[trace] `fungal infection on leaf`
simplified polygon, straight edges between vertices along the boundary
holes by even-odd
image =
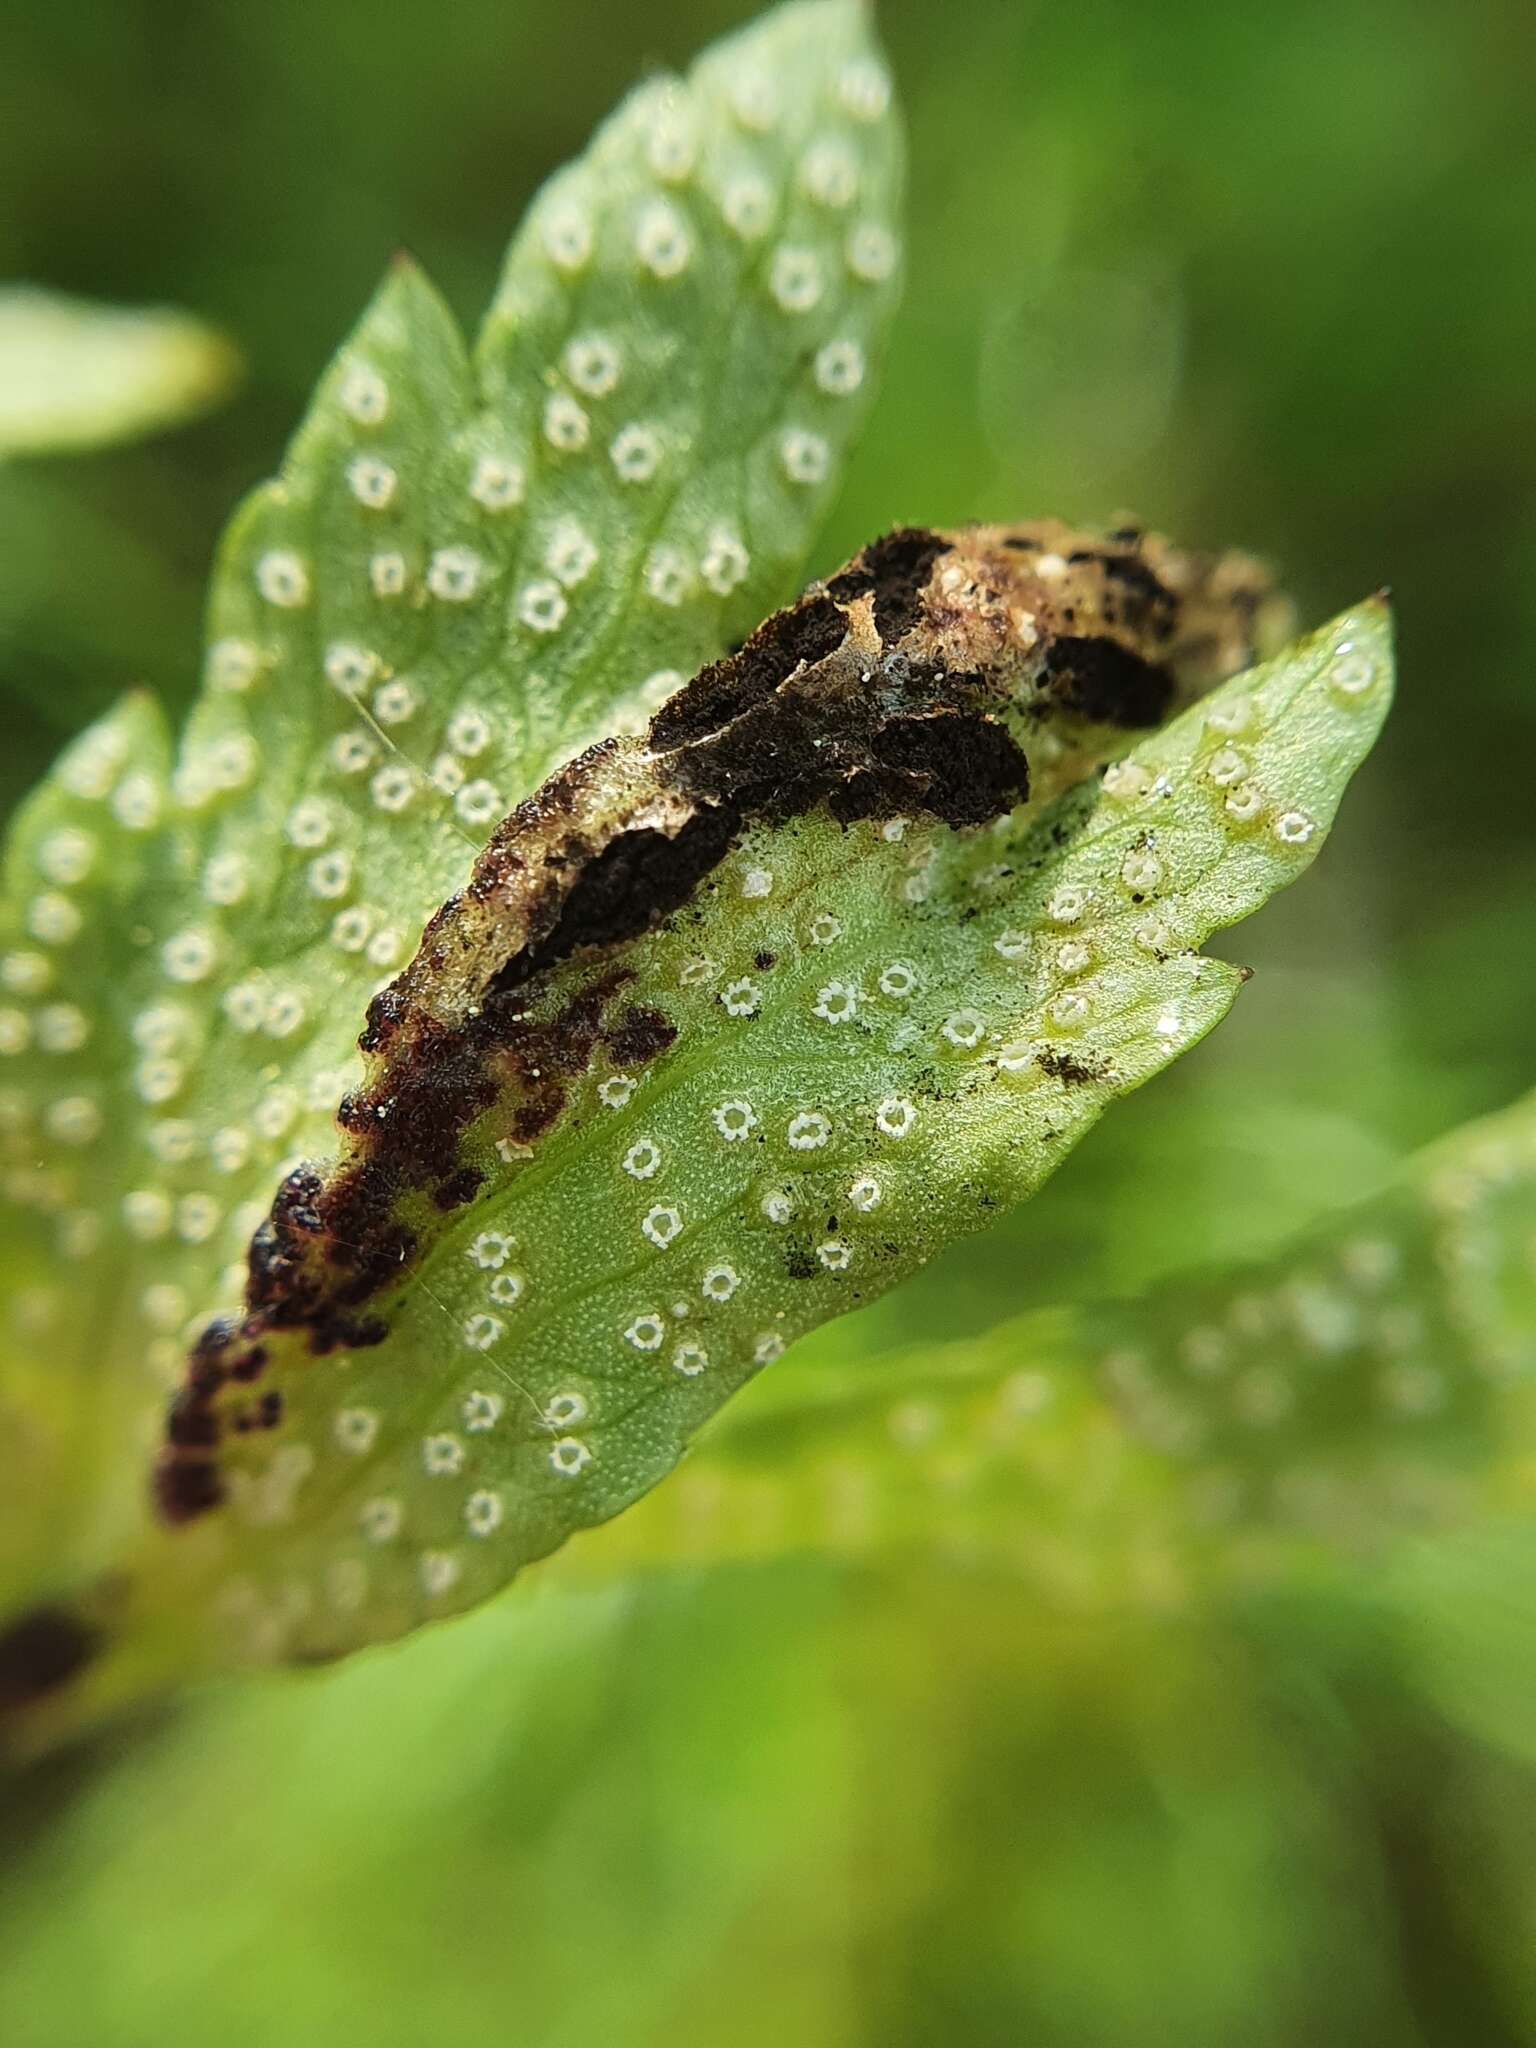
[[[1050,525],[890,535],[664,702],[641,737],[609,739],[571,762],[505,820],[403,974],[374,998],[362,1036],[364,1079],[342,1102],[337,1160],[291,1173],[253,1240],[245,1305],[202,1331],[159,1460],[161,1511],[227,1555],[253,1642],[277,1644],[273,1581],[304,1571],[315,1596],[281,1626],[282,1654],[328,1654],[482,1597],[519,1566],[654,1485],[726,1397],[804,1330],[882,1292],[948,1238],[1037,1186],[1108,1102],[1157,1071],[1220,1018],[1243,977],[1196,948],[1297,873],[1316,847],[1274,828],[1297,811],[1323,826],[1384,711],[1391,680],[1384,611],[1373,604],[1206,697],[1213,669],[1243,669],[1271,598],[1262,583],[1135,533],[1100,540]],[[1207,770],[1240,689],[1256,814],[1235,819]],[[341,1390],[384,1418],[362,1470],[332,1449]],[[455,1424],[489,1367],[501,1376],[506,1406],[471,1448]],[[1345,708],[1330,673],[1364,647],[1380,685]],[[367,1589],[341,1612],[318,1595],[333,1567]],[[465,1546],[467,1502],[493,1491],[495,1526]],[[424,1557],[456,1560],[428,1587]],[[549,1415],[582,1413],[553,1437]]]
[[[0,1505],[0,1620],[63,1667],[130,1671],[330,1656],[466,1607],[659,1482],[726,1398],[810,1328],[886,1290],[947,1240],[1035,1189],[1108,1103],[1162,1069],[1225,1013],[1242,976],[1197,950],[1311,861],[1391,695],[1387,616],[1375,602],[1272,659],[1283,609],[1250,562],[1191,555],[1136,529],[1092,535],[1056,523],[892,532],[796,599],[814,529],[873,388],[899,274],[900,149],[889,78],[856,0],[804,0],[637,92],[534,201],[472,350],[420,270],[401,259],[327,374],[280,471],[231,522],[213,583],[203,691],[175,747],[153,702],[135,695],[73,744],[10,833],[0,916],[0,1137],[7,1211],[0,1423],[22,1480]]]

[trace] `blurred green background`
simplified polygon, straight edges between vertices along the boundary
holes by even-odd
[[[10,2044],[414,2042],[938,2044],[1492,2044],[1536,2041],[1536,1542],[1493,1531],[1414,1551],[1385,1569],[1158,1619],[1038,1611],[1011,1585],[953,1571],[814,1565],[679,1573],[598,1591],[537,1574],[488,1611],[336,1672],[215,1695],[9,1788],[0,1879],[0,2003]],[[1536,857],[1536,180],[1528,6],[1337,0],[1264,9],[1135,0],[885,0],[879,11],[912,128],[909,289],[880,402],[816,566],[899,520],[1134,512],[1193,544],[1243,544],[1277,562],[1309,623],[1389,582],[1400,614],[1400,704],[1317,872],[1235,940],[1261,972],[1217,1037],[1110,1119],[1032,1208],[806,1348],[831,1360],[980,1330],[1026,1305],[1134,1291],[1157,1276],[1267,1249],[1325,1209],[1373,1190],[1408,1150],[1531,1083]],[[197,674],[201,584],[225,513],[276,461],[313,380],[397,245],[410,246],[472,322],[525,199],[647,65],[679,62],[748,11],[721,1],[344,5],[344,0],[78,0],[8,10],[0,29],[0,272],[107,299],[180,303],[230,332],[250,364],[242,395],[194,428],[105,454],[0,468],[0,802],[10,804],[69,733],[140,678],[182,706]]]

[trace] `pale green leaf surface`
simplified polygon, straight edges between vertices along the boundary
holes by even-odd
[[[806,1330],[886,1289],[945,1241],[1033,1191],[1111,1102],[1164,1068],[1226,1013],[1243,973],[1195,950],[1301,872],[1321,845],[1348,777],[1370,747],[1391,694],[1389,615],[1373,600],[1223,688],[1139,746],[1113,775],[973,833],[931,824],[838,826],[823,813],[752,829],[682,916],[622,950],[632,992],[676,1027],[676,1043],[639,1077],[591,1071],[529,1160],[498,1150],[493,1121],[466,1142],[488,1190],[458,1217],[416,1218],[426,1247],[405,1282],[372,1303],[389,1327],[384,1342],[320,1361],[278,1332],[260,1384],[284,1402],[280,1428],[227,1440],[220,1454],[230,1503],[164,1540],[151,1577],[171,1629],[202,1604],[236,1657],[331,1654],[475,1603],[577,1529],[615,1515],[656,1483],[724,1400]]]
[[[603,1533],[569,1549],[562,1567],[580,1575],[809,1553],[849,1556],[920,1549],[1007,1571],[1045,1601],[1071,1606],[1176,1605],[1214,1587],[1302,1573],[1322,1560],[1380,1560],[1395,1546],[1415,1587],[1414,1537],[1511,1525],[1530,1515],[1536,1493],[1536,1096],[1428,1148],[1384,1194],[1335,1215],[1262,1263],[1168,1283],[1135,1302],[1031,1313],[966,1344],[890,1353],[839,1371],[789,1362],[709,1431],[677,1477]]]
[[[125,308],[93,303],[31,285],[0,287],[0,458],[96,447],[145,435],[201,413],[227,395],[240,370],[238,353],[222,335],[188,313],[166,308]]]
[[[0,1098],[8,1172],[3,1240],[5,1410],[27,1449],[25,1489],[8,1487],[0,1589],[26,1590],[44,1554],[62,1581],[141,1508],[156,1407],[176,1376],[187,1330],[239,1293],[243,1249],[285,1161],[333,1149],[333,1110],[356,1070],[355,1041],[368,996],[411,953],[425,917],[460,881],[491,827],[551,764],[639,710],[789,594],[866,398],[896,286],[900,154],[887,78],[853,0],[786,7],[709,54],[686,81],[654,80],[625,103],[582,159],[536,198],[471,361],[451,317],[416,266],[400,260],[327,374],[277,480],[252,493],[226,533],[212,590],[206,683],[173,765],[152,707],[136,701],[83,736],[15,825],[0,916]],[[72,1538],[44,1543],[38,1501]]]

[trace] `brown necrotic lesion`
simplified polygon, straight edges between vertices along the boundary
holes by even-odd
[[[515,1150],[538,1146],[564,1115],[572,1084],[601,1060],[630,1071],[665,1057],[676,1032],[665,1016],[636,999],[626,948],[685,908],[747,830],[821,812],[840,822],[920,816],[961,831],[1081,782],[1124,748],[1128,732],[1160,723],[1217,680],[1247,665],[1283,634],[1284,615],[1262,571],[1243,557],[1196,557],[1135,528],[1097,536],[1045,521],[950,530],[897,529],[763,623],[735,653],[704,668],[658,711],[644,735],[608,739],[563,767],[498,827],[465,886],[429,923],[414,961],[371,1005],[360,1040],[368,1077],[340,1106],[338,1160],[289,1175],[251,1245],[245,1313],[203,1333],[171,1410],[158,1471],[158,1498],[168,1520],[191,1520],[223,1499],[219,1448],[228,1434],[276,1426],[281,1410],[257,1390],[279,1335],[317,1356],[371,1345],[388,1333],[382,1307],[408,1282],[431,1220],[474,1201],[485,1172],[465,1157],[465,1139],[493,1106]]]

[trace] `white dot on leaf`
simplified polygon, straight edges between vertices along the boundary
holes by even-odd
[[[855,1017],[858,1005],[858,990],[854,984],[835,980],[823,986],[819,991],[813,1007],[813,1015],[829,1023],[838,1024],[850,1021]]]
[[[743,1099],[734,1099],[717,1105],[711,1113],[717,1132],[727,1142],[738,1142],[746,1139],[757,1124],[758,1119],[751,1103]]]
[[[462,1425],[470,1434],[482,1434],[493,1428],[503,1412],[504,1404],[502,1396],[495,1392],[473,1391],[465,1399],[461,1408]]]
[[[493,1490],[482,1488],[470,1493],[464,1508],[464,1519],[470,1534],[478,1538],[484,1538],[493,1532],[503,1520],[504,1510],[501,1496]]]
[[[376,657],[367,649],[352,642],[333,642],[327,647],[323,660],[324,672],[329,683],[345,695],[355,695],[371,681],[377,666]]]
[[[760,991],[754,982],[745,977],[729,983],[720,993],[719,999],[728,1014],[734,1017],[745,1017],[755,1014],[760,1004]]]
[[[520,592],[517,603],[518,614],[525,625],[535,632],[550,633],[558,630],[567,615],[568,603],[561,586],[552,580],[534,580]]]
[[[400,595],[406,589],[407,571],[404,557],[396,551],[386,551],[371,556],[369,563],[369,578],[374,594],[382,598]]]
[[[636,227],[635,248],[642,265],[657,279],[671,280],[688,268],[692,253],[692,242],[686,222],[676,207],[658,199],[643,209]]]
[[[465,1455],[463,1443],[451,1433],[439,1432],[427,1436],[422,1443],[422,1459],[424,1468],[430,1476],[454,1476],[462,1469]]]
[[[790,428],[781,435],[779,446],[780,461],[786,477],[793,483],[808,486],[824,483],[830,471],[830,450],[824,437],[802,428]]]
[[[654,477],[660,465],[663,451],[660,436],[651,428],[637,422],[622,427],[612,441],[609,452],[613,467],[622,481],[637,484],[648,482]]]
[[[454,811],[467,825],[482,826],[492,822],[500,816],[505,808],[504,798],[496,786],[483,777],[465,784],[454,797]]]
[[[1163,862],[1154,854],[1145,850],[1133,850],[1124,858],[1120,873],[1122,883],[1133,896],[1141,897],[1153,894],[1161,885],[1164,875]]]
[[[726,528],[714,528],[711,533],[700,561],[700,573],[707,587],[719,596],[727,596],[745,580],[750,567],[750,558],[739,536]]]
[[[347,368],[341,381],[339,396],[341,407],[351,418],[361,424],[377,424],[384,420],[389,410],[389,391],[385,380],[372,366],[364,363],[354,363]]]
[[[461,1568],[458,1560],[451,1552],[427,1551],[422,1553],[419,1562],[419,1574],[423,1591],[430,1597],[439,1597],[449,1592],[459,1579]]]
[[[831,1134],[830,1119],[820,1111],[798,1112],[790,1119],[786,1131],[787,1142],[792,1149],[801,1150],[819,1149],[827,1143]]]
[[[839,339],[827,343],[817,353],[814,369],[815,380],[820,389],[832,396],[850,395],[858,389],[864,380],[865,368],[863,352],[858,343],[850,339]]]
[[[469,486],[469,495],[487,511],[503,511],[522,503],[526,486],[524,472],[519,464],[503,458],[486,454],[478,457]]]
[[[679,1211],[674,1207],[659,1205],[649,1210],[642,1220],[641,1227],[643,1233],[657,1248],[664,1248],[676,1238],[682,1229],[682,1219]]]
[[[261,663],[259,649],[250,642],[226,637],[214,643],[208,650],[206,668],[208,682],[212,688],[231,693],[240,693],[250,689],[260,675]]]
[[[814,251],[797,247],[782,247],[776,253],[770,270],[769,289],[775,301],[784,312],[803,313],[814,307],[822,295],[823,282],[820,262]]]
[[[543,417],[543,432],[546,443],[561,453],[578,453],[587,446],[590,435],[590,420],[584,408],[567,393],[555,393],[546,402]]]
[[[1273,828],[1274,837],[1281,843],[1288,846],[1305,845],[1312,837],[1316,828],[1313,820],[1301,811],[1288,811],[1276,819]]]
[[[218,954],[211,933],[196,929],[188,929],[166,941],[161,950],[161,968],[171,980],[185,985],[205,980],[213,970]]]
[[[394,498],[398,481],[396,471],[387,463],[374,457],[358,456],[347,466],[346,476],[349,489],[360,504],[371,510],[386,509]]]
[[[372,1448],[378,1434],[379,1417],[376,1411],[360,1408],[348,1408],[338,1411],[334,1419],[333,1432],[338,1448],[351,1455],[362,1455]]]
[[[541,238],[547,254],[557,268],[568,273],[578,271],[586,265],[593,253],[593,235],[590,222],[585,214],[572,205],[556,205],[544,217],[541,228]]]
[[[567,345],[562,358],[565,373],[578,390],[591,397],[607,396],[620,381],[622,358],[616,345],[605,336],[593,334],[574,337]]]
[[[359,1527],[366,1540],[376,1543],[389,1542],[399,1535],[403,1522],[403,1510],[400,1502],[393,1498],[380,1498],[365,1503],[359,1513]]]
[[[45,892],[32,899],[27,911],[27,927],[30,935],[45,944],[68,944],[79,935],[84,921],[78,906],[71,898],[56,892]]]
[[[841,140],[829,138],[811,144],[800,165],[800,182],[807,194],[820,205],[836,211],[851,204],[857,195],[859,178],[858,160],[852,152]]]
[[[963,1049],[970,1049],[979,1043],[985,1031],[984,1019],[973,1009],[964,1009],[948,1015],[942,1027],[942,1034],[952,1044]]]
[[[757,133],[769,133],[778,122],[780,111],[780,97],[773,78],[766,72],[751,67],[738,73],[729,88],[729,99],[732,112],[741,126]]]
[[[742,240],[756,240],[765,233],[773,217],[773,196],[769,187],[762,179],[752,175],[744,175],[733,180],[726,186],[721,199],[721,210],[728,226]]]
[[[891,93],[890,79],[882,67],[869,58],[855,58],[844,65],[838,76],[837,88],[839,101],[850,118],[861,123],[872,123],[881,119],[889,108]]]
[[[274,549],[262,554],[255,566],[255,582],[260,595],[268,602],[280,608],[297,608],[307,604],[310,593],[309,571],[302,558],[292,550]]]
[[[434,596],[445,602],[458,603],[468,602],[476,595],[483,579],[485,564],[475,551],[463,545],[455,545],[438,550],[431,559],[427,575],[428,588]]]
[[[692,581],[691,569],[687,559],[678,549],[668,546],[659,546],[652,549],[644,569],[644,582],[647,593],[657,602],[668,607],[677,607],[688,596]]]
[[[571,588],[585,580],[599,560],[599,551],[583,527],[573,519],[566,519],[557,523],[552,532],[545,553],[545,566],[560,584]]]
[[[916,1109],[908,1099],[889,1096],[878,1105],[875,1118],[877,1128],[885,1137],[900,1138],[906,1136],[912,1128],[916,1118]]]
[[[661,1166],[662,1158],[660,1149],[651,1139],[643,1138],[636,1141],[623,1156],[622,1165],[626,1174],[638,1180],[652,1178]]]
[[[888,280],[895,268],[898,254],[896,242],[889,230],[877,223],[864,223],[851,230],[846,246],[846,259],[849,270],[860,281],[873,283]]]
[[[1062,925],[1071,925],[1081,920],[1087,908],[1087,894],[1083,888],[1074,884],[1063,884],[1053,891],[1046,904],[1046,915],[1052,922]]]

